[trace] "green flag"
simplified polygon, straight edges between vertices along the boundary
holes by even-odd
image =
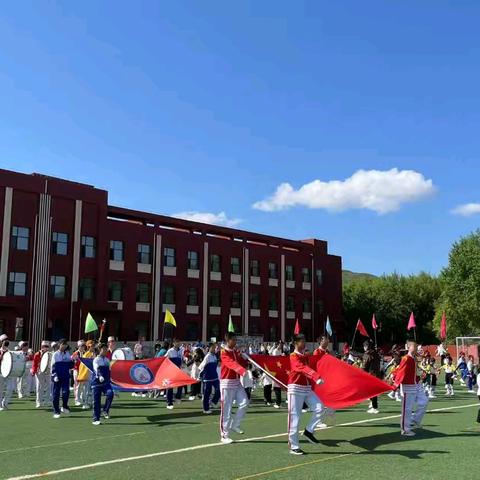
[[[234,333],[235,331],[234,326],[231,315],[229,315],[228,332]]]
[[[86,318],[85,327],[85,333],[93,332],[98,330],[98,327],[94,319],[90,313],[88,313]]]

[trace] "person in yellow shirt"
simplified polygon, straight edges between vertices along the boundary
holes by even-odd
[[[444,364],[441,366],[441,370],[444,370],[445,374],[445,380],[446,396],[454,396],[454,389],[453,387],[455,375],[458,367],[454,364],[452,359],[450,356],[446,356]]]
[[[92,397],[90,381],[91,373],[89,369],[82,363],[80,363],[77,379],[79,391],[79,399],[84,410],[91,408],[92,404]],[[95,342],[92,340],[88,340],[86,343],[87,350],[82,356],[82,358],[89,358],[93,359],[96,355],[95,346]]]

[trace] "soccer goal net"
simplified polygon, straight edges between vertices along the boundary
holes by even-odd
[[[476,363],[479,361],[480,355],[480,337],[456,337],[456,342],[457,358],[462,351],[467,356],[472,355]]]

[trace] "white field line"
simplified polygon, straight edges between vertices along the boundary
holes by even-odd
[[[56,475],[109,465],[147,459],[169,455],[222,446],[224,445],[220,442],[214,442],[216,443],[204,444],[172,450],[121,458],[70,467],[33,474],[22,475],[15,477],[11,477],[5,480],[26,480],[39,478]],[[402,416],[399,414],[382,417],[377,417],[351,422],[336,425],[327,427],[327,429],[370,423],[378,421],[393,419]],[[245,443],[255,441],[281,437],[288,434],[284,432],[258,437],[253,437],[239,440],[234,443]],[[478,403],[448,407],[428,410],[429,413],[475,407],[478,407]]]

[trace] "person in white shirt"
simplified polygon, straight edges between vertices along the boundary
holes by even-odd
[[[252,366],[250,363],[245,373],[241,378],[241,383],[244,388],[247,395],[248,400],[250,401],[251,397],[251,393],[254,386],[254,379],[252,370]]]
[[[180,343],[174,338],[172,347],[166,352],[166,357],[179,368],[182,368],[183,355],[180,349]],[[173,409],[173,389],[167,389],[167,409]],[[183,387],[178,387],[175,396],[175,403],[181,403],[181,400]]]
[[[10,377],[4,378],[0,373],[0,411],[7,410],[15,385],[16,378]],[[9,341],[5,334],[1,336],[5,339],[1,342],[0,351],[0,363],[1,365],[3,355],[9,350]]]

